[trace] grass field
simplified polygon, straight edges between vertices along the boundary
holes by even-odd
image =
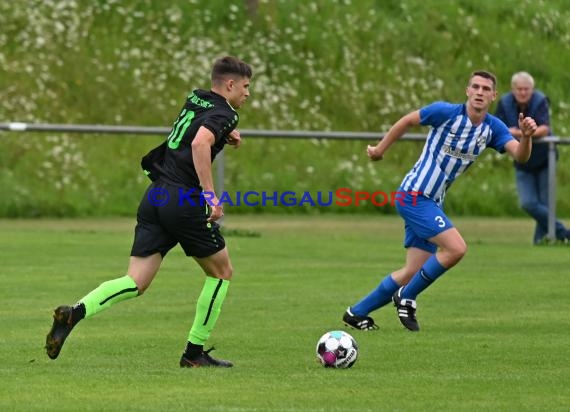
[[[236,366],[229,370],[179,369],[178,362],[194,314],[194,304],[204,280],[196,265],[177,249],[167,258],[154,284],[144,296],[121,304],[77,326],[56,362],[48,359],[43,350],[44,338],[51,324],[51,311],[59,304],[72,303],[103,281],[124,274],[134,225],[131,219],[85,220],[0,220],[0,296],[1,306],[0,411],[480,411],[567,411],[570,404],[570,329],[569,246],[531,247],[530,241],[532,229],[530,219],[454,219],[469,244],[469,252],[460,265],[447,274],[418,299],[421,333],[413,334],[401,328],[393,307],[386,307],[372,314],[382,329],[374,332],[352,332],[361,347],[358,363],[350,370],[327,370],[315,362],[314,347],[318,338],[327,330],[344,328],[340,320],[343,310],[375,286],[386,273],[402,264],[401,223],[397,217],[328,217],[230,216],[225,223],[228,228],[258,231],[260,237],[227,237],[236,273],[212,340],[217,356],[233,360]]]

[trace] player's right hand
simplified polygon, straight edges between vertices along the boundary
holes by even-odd
[[[225,215],[224,214],[223,206],[219,205],[219,201],[216,197],[216,202],[211,202],[213,203],[210,207],[210,215],[207,220],[209,222],[214,222],[218,220]]]
[[[368,145],[367,148],[367,154],[370,159],[374,161],[382,160],[383,156],[377,152],[377,146]]]
[[[223,206],[219,199],[213,191],[203,191],[202,194],[204,200],[205,200],[208,207],[209,215],[207,219],[208,222],[213,222],[218,220],[224,215]]]

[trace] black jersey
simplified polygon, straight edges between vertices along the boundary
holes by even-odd
[[[221,151],[226,143],[226,139],[229,133],[236,128],[240,117],[223,96],[211,91],[196,89],[188,96],[185,104],[176,120],[166,141],[163,145],[164,149],[164,157],[157,167],[159,177],[168,182],[188,188],[200,188],[200,182],[193,163],[192,150],[191,144],[201,126],[205,127],[212,132],[215,138],[215,142],[211,149],[211,159],[212,163],[217,154]]]

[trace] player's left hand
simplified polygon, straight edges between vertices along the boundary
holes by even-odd
[[[519,117],[518,121],[520,130],[521,130],[522,136],[528,137],[532,137],[536,131],[537,127],[538,127],[534,119],[530,117],[524,117],[522,113],[519,113]]]
[[[235,146],[235,148],[238,148],[241,144],[242,141],[240,133],[238,130],[234,129],[228,135],[226,139],[227,144]]]

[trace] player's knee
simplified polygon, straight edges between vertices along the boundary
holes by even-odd
[[[222,271],[221,275],[220,273],[220,278],[226,280],[231,280],[233,276],[233,268],[231,264],[228,264]]]
[[[441,262],[445,267],[449,268],[455,265],[463,258],[467,251],[467,246],[462,238],[461,241],[456,242],[454,244],[442,249],[440,257],[441,258]]]
[[[455,245],[449,250],[451,259],[454,263],[458,263],[465,255],[467,252],[467,247],[466,243],[463,241]]]
[[[205,270],[206,275],[214,278],[226,280],[231,280],[233,275],[233,267],[229,263],[222,266],[220,266],[213,268],[209,268]]]

